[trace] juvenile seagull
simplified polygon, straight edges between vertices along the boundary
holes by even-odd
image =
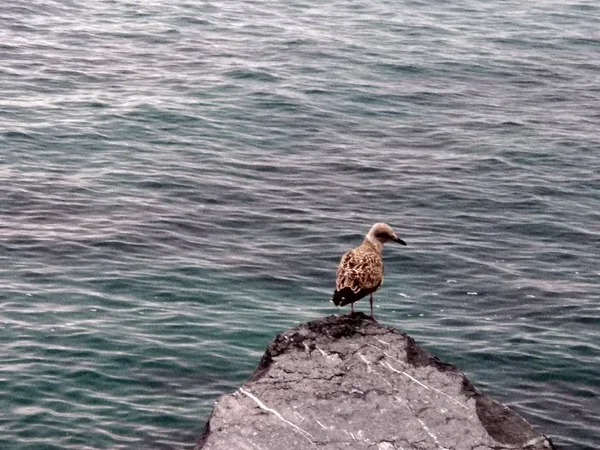
[[[354,312],[353,303],[370,294],[370,303],[371,317],[373,317],[373,293],[381,286],[383,279],[383,264],[381,255],[385,242],[392,241],[405,245],[407,244],[397,236],[390,226],[384,223],[375,223],[370,230],[361,245],[345,253],[341,259],[336,276],[336,288],[333,295],[332,302],[337,306],[344,306],[351,303],[351,312]]]

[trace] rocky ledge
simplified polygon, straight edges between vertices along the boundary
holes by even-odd
[[[383,326],[361,312],[352,315],[328,317],[295,327],[278,336],[270,344],[253,376],[236,393],[219,397],[203,433],[196,444],[195,450],[301,450],[305,449],[442,450],[494,450],[509,449],[538,450],[555,448],[548,438],[537,433],[531,425],[509,408],[481,394],[458,369],[441,361],[417,345],[412,338],[392,328]]]

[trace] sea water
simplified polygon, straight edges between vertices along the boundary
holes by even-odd
[[[514,409],[563,449],[600,448],[600,31],[600,8],[594,0],[538,1],[282,1],[37,1],[9,0],[0,9],[0,449],[191,449],[219,395],[234,391],[251,375],[270,339],[291,326],[334,313],[346,313],[330,304],[336,266],[342,253],[359,244],[373,222],[388,221],[409,246],[386,246],[384,285],[375,295],[375,318],[413,336],[422,346],[465,372],[480,390]],[[368,302],[359,302],[356,309],[368,312]]]

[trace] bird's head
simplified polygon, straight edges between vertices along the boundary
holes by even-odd
[[[367,234],[367,239],[372,242],[381,244],[381,246],[387,242],[391,241],[396,242],[403,245],[407,245],[406,242],[399,238],[397,235],[389,225],[385,223],[375,223]]]

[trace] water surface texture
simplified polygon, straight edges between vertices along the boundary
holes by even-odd
[[[280,1],[37,1],[7,0],[0,11],[0,449],[191,449],[217,396],[234,391],[251,374],[271,338],[293,325],[339,311],[329,304],[338,257],[360,241],[372,223],[386,220],[409,243],[407,247],[389,245],[385,250],[386,280],[375,298],[377,319],[406,332],[434,354],[462,369],[481,390],[514,408],[563,449],[600,448],[600,35],[600,8],[596,1],[330,1],[302,0]],[[368,301],[356,307],[368,312]]]

